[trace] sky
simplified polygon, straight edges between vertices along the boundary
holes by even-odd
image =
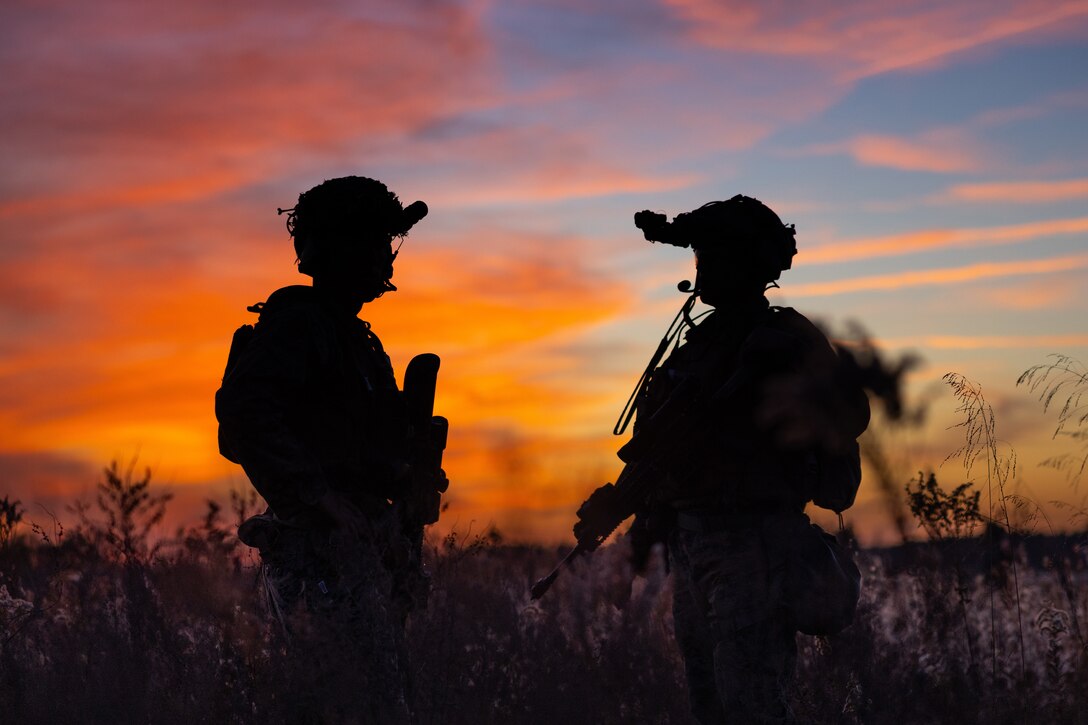
[[[104,464],[136,458],[176,494],[175,517],[197,516],[202,500],[246,487],[244,473],[218,455],[213,402],[234,328],[256,319],[245,309],[283,285],[303,283],[279,208],[328,177],[359,175],[381,179],[407,203],[421,198],[431,207],[400,250],[392,293],[363,308],[400,373],[413,354],[435,351],[443,360],[436,410],[451,419],[449,510],[440,526],[466,532],[494,526],[509,539],[551,542],[567,539],[579,501],[618,473],[614,419],[683,297],[674,285],[694,273],[690,251],[645,243],[631,219],[642,208],[674,215],[740,193],[759,198],[797,228],[798,256],[770,298],[839,331],[861,324],[891,359],[911,351],[924,361],[908,376],[911,396],[932,401],[925,426],[909,432],[881,430],[905,482],[923,468],[952,483],[986,478],[944,459],[963,442],[953,397],[940,378],[952,370],[981,384],[1019,469],[1008,485],[1041,505],[1058,529],[1069,516],[1053,500],[1084,506],[1085,487],[1040,463],[1079,450],[1016,377],[1055,352],[1088,362],[1088,143],[1088,0],[1015,0],[944,2],[738,2],[734,0],[283,2],[7,1],[0,10],[0,492],[22,500],[33,520],[91,493]],[[866,543],[889,542],[889,525],[870,477],[848,517]]]

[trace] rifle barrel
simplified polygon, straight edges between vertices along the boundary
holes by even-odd
[[[568,553],[560,563],[553,569],[551,573],[534,584],[531,589],[531,599],[536,600],[542,597],[548,590],[557,578],[561,570],[586,550],[580,542],[572,551]]]

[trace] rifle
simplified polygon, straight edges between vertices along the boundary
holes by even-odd
[[[440,357],[429,352],[413,357],[405,370],[403,392],[412,432],[409,459],[412,470],[407,491],[399,502],[404,533],[412,543],[412,553],[418,563],[422,548],[423,527],[438,521],[442,495],[448,489],[448,480],[439,475],[448,434],[448,419],[433,415],[433,411]]]
[[[535,600],[543,596],[563,569],[583,554],[592,553],[628,518],[647,506],[655,485],[666,476],[670,461],[684,457],[705,441],[707,426],[705,415],[728,400],[755,376],[755,372],[746,366],[742,366],[708,399],[703,393],[704,384],[698,377],[692,376],[683,381],[655,413],[640,424],[636,433],[617,453],[625,465],[615,482],[600,487],[582,504],[577,513],[579,519],[574,528],[577,544],[548,575],[531,587],[531,598]]]

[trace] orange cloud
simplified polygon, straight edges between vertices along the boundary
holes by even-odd
[[[97,463],[138,449],[180,482],[196,482],[223,474],[216,448],[212,403],[234,326],[256,319],[243,310],[281,284],[265,264],[224,271],[229,277],[187,266],[107,270],[45,255],[20,268],[33,285],[58,284],[62,296],[73,287],[83,302],[69,308],[62,303],[49,308],[42,323],[1,351],[0,368],[5,382],[1,392],[0,437],[11,451],[64,450]],[[618,311],[629,296],[623,286],[579,270],[575,255],[558,252],[584,244],[579,240],[523,237],[521,256],[441,251],[403,255],[396,279],[402,290],[364,309],[364,316],[373,321],[400,370],[412,354],[432,350],[444,356],[440,404],[456,425],[471,426],[501,419],[513,429],[560,429],[585,412],[587,396],[566,389],[548,374],[576,363],[552,355],[542,346],[554,337],[569,337]],[[224,282],[245,271],[259,274],[241,289]],[[497,238],[477,237],[481,248],[500,248],[508,233]],[[289,274],[288,255],[281,262]]]
[[[1088,347],[1088,335],[1080,334],[1066,335],[1009,335],[987,336],[936,335],[896,338],[883,338],[878,341],[879,345],[893,349],[908,348],[927,348],[947,350],[1014,349],[1067,350],[1078,347]]]
[[[883,275],[877,275],[825,282],[817,282],[790,286],[789,293],[799,297],[816,297],[868,291],[887,291],[914,287],[935,286],[971,282],[980,280],[1012,276],[1048,274],[1088,268],[1088,253],[1056,258],[1005,262],[983,263],[954,268],[909,271]]]
[[[1006,282],[994,288],[976,290],[977,303],[982,309],[1023,311],[1050,310],[1060,314],[1060,311],[1076,309],[1081,303],[1085,290],[1083,276],[1075,274],[1060,276],[1048,276],[1044,278],[1015,283]]]
[[[1088,197],[1088,178],[1051,181],[997,182],[954,185],[947,192],[947,197],[955,201],[1014,203],[1046,203]]]
[[[1078,234],[1088,232],[1088,216],[1004,226],[961,229],[933,229],[825,245],[800,251],[805,264],[825,264],[902,255],[931,250],[1010,244],[1048,236]]]

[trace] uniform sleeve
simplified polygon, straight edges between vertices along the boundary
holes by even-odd
[[[240,464],[256,489],[276,512],[282,514],[300,509],[300,505],[313,505],[329,488],[329,482],[316,457],[299,434],[297,415],[306,394],[307,383],[323,353],[313,317],[302,310],[286,310],[261,321],[245,351],[225,378],[216,396],[215,406],[221,445],[226,455]]]

